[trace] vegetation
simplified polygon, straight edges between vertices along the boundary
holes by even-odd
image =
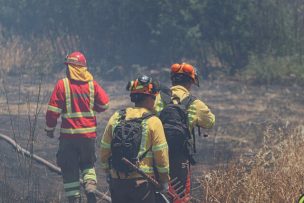
[[[27,57],[32,54],[34,60],[29,62],[26,58],[11,65],[23,67],[25,62],[38,67],[43,67],[43,72],[59,70],[59,61],[69,52],[75,49],[80,49],[86,53],[91,68],[105,76],[113,77],[112,70],[122,70],[123,74],[128,71],[130,67],[136,65],[141,67],[145,66],[150,68],[159,69],[171,63],[179,61],[190,61],[199,67],[204,77],[213,72],[215,66],[224,68],[227,73],[234,74],[245,69],[251,69],[253,64],[267,69],[261,79],[258,70],[249,73],[257,72],[257,76],[259,80],[277,79],[271,76],[272,70],[281,71],[275,64],[271,65],[271,61],[280,60],[288,64],[289,58],[293,58],[293,65],[289,67],[288,74],[284,71],[277,75],[284,77],[291,73],[298,77],[298,70],[303,76],[303,55],[304,45],[303,26],[304,18],[302,14],[304,9],[304,2],[300,0],[267,0],[263,1],[243,0],[230,1],[214,0],[157,0],[153,1],[143,0],[106,1],[86,0],[76,0],[72,2],[65,0],[46,0],[42,2],[35,0],[0,0],[0,42],[11,49],[24,49]],[[1,55],[0,61],[8,60]],[[14,47],[17,42],[18,46]]]
[[[202,89],[194,88],[195,95],[204,100],[216,115],[217,122],[208,139],[198,143],[200,165],[193,168],[193,176],[198,177],[199,186],[194,188],[192,201],[205,202],[294,202],[304,193],[303,182],[303,135],[303,87],[298,85],[278,86],[273,83],[303,83],[304,75],[303,61],[304,49],[304,1],[300,0],[152,0],[98,0],[42,0],[0,0],[0,117],[1,121],[0,132],[10,135],[16,141],[30,151],[39,154],[55,163],[57,140],[45,139],[44,132],[46,103],[55,81],[64,74],[63,60],[67,53],[76,50],[82,50],[87,57],[90,70],[94,72],[97,80],[103,79],[111,81],[101,81],[111,98],[111,109],[98,117],[100,123],[98,130],[100,137],[107,120],[114,111],[129,103],[128,94],[123,89],[125,79],[129,79],[140,72],[146,72],[164,80],[169,80],[163,68],[175,62],[187,61],[197,66],[201,75],[210,79],[217,78],[218,80],[202,81]],[[62,202],[64,198],[61,178],[11,150],[1,142],[0,171],[0,199],[4,202]],[[99,186],[102,191],[109,190],[97,162]],[[221,78],[240,77],[240,80],[221,80]],[[252,86],[246,81],[253,81],[258,85]]]
[[[264,146],[259,150],[255,156],[251,157],[244,156],[236,163],[230,164],[229,167],[215,169],[210,171],[202,177],[201,183],[203,187],[204,193],[202,200],[207,203],[218,202],[293,202],[297,202],[304,190],[303,185],[304,172],[302,167],[303,159],[302,153],[303,149],[303,142],[298,142],[303,139],[303,126],[293,127],[288,130],[281,128],[277,129],[270,125],[264,136]]]

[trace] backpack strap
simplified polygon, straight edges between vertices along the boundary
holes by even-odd
[[[126,116],[126,109],[121,109],[119,112],[119,116],[120,116],[118,120],[118,121],[125,120]]]
[[[171,98],[172,94],[171,89],[165,86],[161,85],[160,88],[160,93],[162,101],[166,104],[164,105],[166,105],[170,103],[171,103]]]
[[[119,110],[119,120],[117,121],[125,120],[126,116],[126,109],[121,109],[123,110]],[[145,113],[141,116],[143,117],[137,118],[133,118],[135,119],[139,119],[144,120],[149,118],[155,115],[154,113],[148,112],[149,113]],[[132,118],[131,120],[133,120]]]
[[[139,162],[140,161],[144,159],[149,151],[152,149],[152,144],[142,155],[138,157]]]
[[[181,101],[181,105],[184,105],[187,110],[193,102],[197,99],[196,97],[190,94],[190,95],[185,98]],[[193,141],[193,152],[196,153],[196,141],[195,126],[192,130],[191,135],[192,133]],[[194,161],[193,157],[190,157],[190,162],[193,166],[195,163],[195,159]],[[198,133],[200,137],[200,127],[198,127]]]
[[[142,121],[154,116],[155,116],[155,114],[150,112],[146,113],[145,113],[141,116],[143,117],[131,119],[129,120],[135,120],[137,119],[141,121],[142,123]],[[119,122],[126,119],[126,109],[121,109],[123,110],[119,110],[119,118],[118,120]],[[152,148],[152,145],[150,148],[145,151],[142,155],[138,157],[138,161],[141,161],[147,154]],[[118,171],[116,171],[116,176],[117,174],[118,179],[122,179],[121,178]],[[125,173],[126,177],[130,176],[129,175],[129,173]],[[126,136],[122,135],[122,138],[125,139],[125,137]],[[109,165],[111,165],[110,162],[111,162],[109,158],[108,162],[109,160]]]
[[[155,116],[155,114],[150,112],[146,113],[144,113],[140,119],[142,120],[142,121],[150,118],[154,116]],[[152,146],[150,146],[142,155],[138,157],[139,162],[140,161],[145,158],[147,154],[152,148]]]
[[[140,119],[145,120],[150,118],[151,117],[155,116],[155,114],[150,112],[146,113],[144,113]]]
[[[196,97],[190,94],[190,95],[183,99],[180,103],[180,104],[185,106],[187,110],[193,102],[197,99]]]

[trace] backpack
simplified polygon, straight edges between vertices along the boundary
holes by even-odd
[[[190,162],[193,166],[195,164],[195,160],[193,158],[193,151],[195,151],[195,137],[193,134],[193,147],[191,147],[190,141],[192,137],[189,127],[188,115],[187,110],[196,98],[194,96],[190,95],[182,100],[175,104],[174,105],[173,100],[179,100],[179,98],[172,98],[172,101],[170,95],[166,92],[161,92],[161,96],[165,105],[162,111],[160,112],[159,117],[163,124],[167,142],[169,150],[169,155],[170,159],[181,157],[186,157]]]
[[[111,144],[111,148],[112,154],[109,160],[110,166],[118,172],[124,172],[127,176],[129,172],[133,172],[133,169],[132,169],[124,163],[122,162],[122,158],[125,158],[135,165],[138,165],[139,161],[142,160],[150,149],[145,152],[139,157],[138,156],[139,151],[142,137],[142,121],[151,117],[155,115],[151,113],[146,113],[141,117],[128,120],[125,119],[126,115],[126,109],[119,111],[120,117],[118,120],[118,124],[114,127],[113,134],[113,138]]]

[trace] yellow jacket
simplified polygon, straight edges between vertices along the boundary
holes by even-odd
[[[155,115],[143,121],[143,132],[146,132],[142,138],[140,147],[139,156],[145,152],[150,148],[146,156],[141,160],[139,164],[139,168],[143,170],[147,174],[155,177],[153,169],[153,163],[158,173],[160,182],[164,183],[169,181],[169,168],[168,147],[165,136],[162,124],[160,120]],[[100,152],[101,154],[101,160],[102,168],[108,173],[110,168],[109,167],[108,160],[111,155],[111,149],[112,133],[118,120],[120,115],[119,115],[118,111],[112,115],[107,125],[100,144],[101,148]],[[149,112],[147,109],[138,107],[132,107],[126,109],[126,120],[142,117],[143,114]],[[138,173],[132,172],[127,176],[123,173],[119,173],[120,178],[125,179],[130,179],[138,177],[142,177]],[[115,170],[111,168],[110,172],[113,178],[118,178]]]
[[[204,128],[212,128],[215,122],[215,118],[214,114],[213,114],[205,103],[198,99],[196,99],[190,106],[188,109],[188,116],[190,133],[195,126],[198,126]],[[180,102],[190,94],[188,90],[182,86],[178,85],[176,86],[171,87],[172,97],[170,98],[176,97],[180,99]],[[158,94],[155,101],[154,108],[157,114],[163,109],[165,105],[161,98],[160,94]],[[176,102],[178,101],[173,101]]]

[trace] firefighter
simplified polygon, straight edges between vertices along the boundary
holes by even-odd
[[[192,65],[186,63],[178,64],[172,64],[170,73],[172,85],[171,89],[165,87],[156,99],[154,109],[159,116],[160,114],[160,119],[163,121],[162,117],[168,117],[169,111],[164,110],[169,103],[178,104],[182,104],[186,100],[190,101],[185,113],[187,118],[185,122],[186,130],[188,126],[189,142],[185,147],[190,148],[195,146],[195,142],[193,131],[194,127],[212,128],[215,122],[215,116],[204,102],[196,98],[191,95],[191,87],[195,85],[199,86],[199,81],[196,70]],[[170,146],[174,147],[174,143],[171,145],[168,139],[170,166],[170,175],[171,179],[177,178],[182,184],[184,193],[182,194],[185,198],[190,197],[190,164],[195,164],[195,160],[193,158],[193,149],[179,149],[180,152],[185,151],[187,153],[171,153]],[[167,138],[169,133],[174,131],[168,128],[176,128],[172,125],[165,126],[167,125],[163,122]],[[174,123],[174,118],[169,118],[171,124]],[[166,115],[162,115],[161,111],[166,112]],[[174,135],[170,141],[174,142]],[[164,100],[169,97],[169,102]]]
[[[157,179],[162,184],[161,192],[165,193],[168,189],[169,175],[169,171],[168,148],[161,121],[155,116],[151,112],[153,108],[156,96],[159,93],[158,84],[147,76],[143,75],[134,81],[128,83],[127,89],[131,91],[130,96],[131,102],[135,103],[135,106],[124,109],[113,114],[107,125],[101,141],[101,159],[102,167],[107,175],[110,185],[111,198],[113,203],[123,203],[127,202],[140,203],[155,203],[155,190],[149,182],[141,177],[142,176],[134,171],[124,171],[124,165],[120,161],[122,157],[119,156],[119,150],[123,151],[122,155],[128,157],[142,170],[147,174]],[[116,147],[124,145],[124,139],[118,139],[122,134],[132,135],[127,137],[126,142],[129,149],[119,149]],[[135,124],[131,122],[137,119],[142,119],[139,121],[141,128],[140,132],[132,129],[136,129]],[[118,129],[125,129],[124,133]],[[122,125],[123,121],[126,124]],[[132,159],[132,153],[134,157]]]
[[[97,181],[94,165],[96,160],[95,149],[96,127],[96,118],[95,113],[105,111],[108,107],[109,99],[106,93],[100,85],[94,80],[92,75],[87,69],[87,64],[85,56],[80,52],[74,52],[67,56],[64,63],[66,66],[66,78],[59,80],[56,85],[52,93],[48,106],[46,114],[46,125],[45,130],[48,137],[53,138],[57,120],[61,114],[62,120],[59,141],[59,148],[56,156],[58,166],[61,168],[65,193],[69,203],[73,203],[80,202],[80,170],[84,186],[86,195],[89,203],[96,203],[95,193]]]

